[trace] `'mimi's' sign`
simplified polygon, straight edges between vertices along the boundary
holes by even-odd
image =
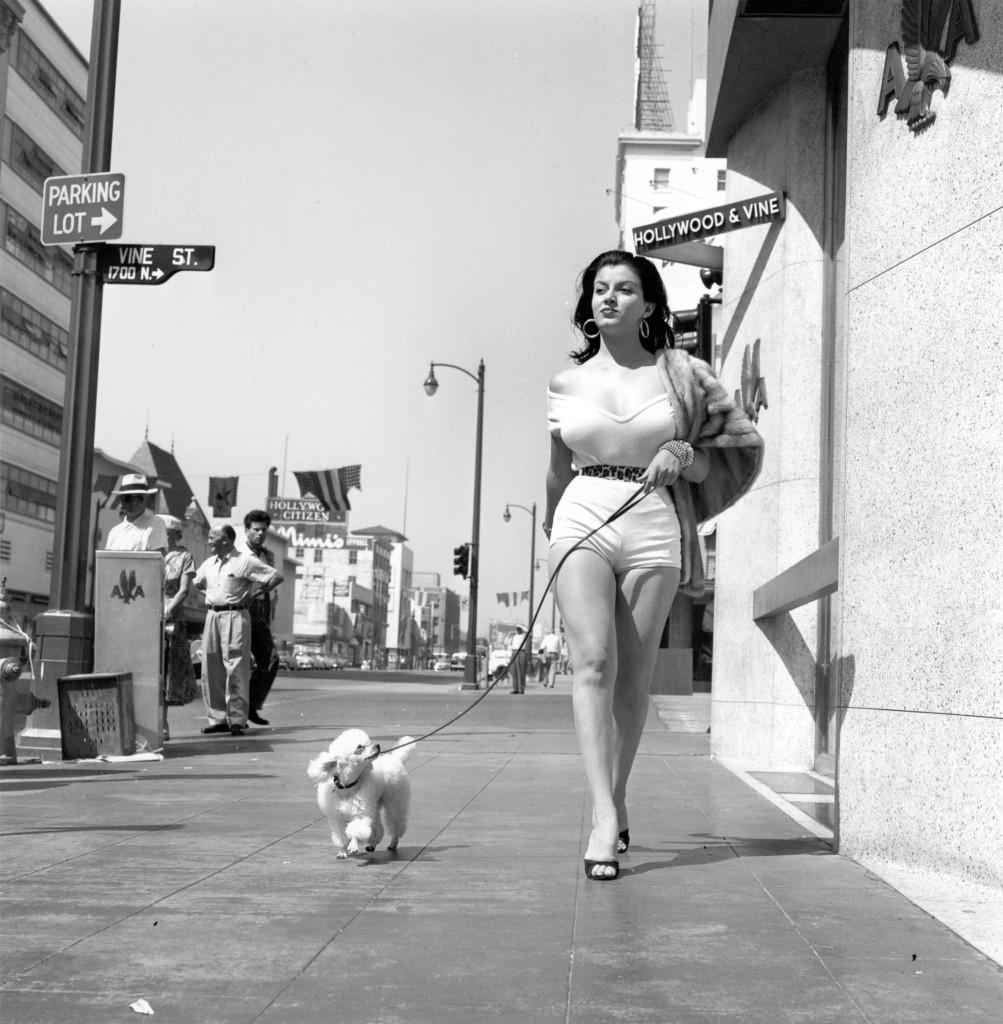
[[[634,228],[633,233],[635,252],[640,255],[666,246],[699,240],[741,228],[783,219],[785,215],[785,199],[783,191],[768,194],[705,210],[697,211]]]

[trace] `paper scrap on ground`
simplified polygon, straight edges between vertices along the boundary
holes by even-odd
[[[141,998],[129,1005],[131,1009],[138,1013],[154,1015],[154,1010],[146,1000]]]
[[[125,762],[160,761],[164,759],[164,755],[159,753],[151,752],[143,752],[130,755],[100,755],[95,760],[114,763]]]

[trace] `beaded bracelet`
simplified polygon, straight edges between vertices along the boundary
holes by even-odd
[[[667,451],[679,460],[683,470],[692,465],[694,458],[694,449],[690,444],[684,441],[673,440],[664,443],[659,447],[659,451]]]

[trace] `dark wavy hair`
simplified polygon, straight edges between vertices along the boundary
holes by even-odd
[[[581,364],[594,356],[599,350],[599,337],[587,338],[583,325],[592,318],[592,296],[596,275],[601,268],[608,266],[627,265],[637,274],[641,282],[644,302],[655,303],[655,309],[647,319],[649,327],[649,337],[639,339],[642,346],[652,354],[666,347],[673,348],[675,341],[670,322],[671,314],[664,284],[656,267],[649,259],[623,250],[609,250],[598,255],[582,273],[579,284],[579,298],[572,317],[573,326],[583,335],[583,347],[569,354],[575,363]]]

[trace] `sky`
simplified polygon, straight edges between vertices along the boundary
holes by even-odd
[[[95,446],[127,461],[145,439],[173,452],[205,509],[209,476],[239,476],[237,516],[265,503],[269,466],[279,470],[281,496],[299,496],[292,471],[362,464],[362,491],[351,491],[350,529],[383,525],[407,534],[416,571],[433,571],[465,597],[468,585],[452,575],[453,548],[471,537],[477,384],[458,370],[438,368],[439,392],[430,399],[421,386],[432,360],[485,371],[479,632],[494,618],[524,619],[526,611],[496,604],[496,594],[529,588],[531,518],[519,508],[504,522],[506,503],[536,508],[537,599],[546,581],[543,520],[547,458],[546,384],[578,344],[569,326],[578,275],[595,254],[617,244],[613,195],[617,138],[632,123],[635,2],[625,0],[336,0],[122,0],[111,171],[126,175],[122,243],[216,246],[214,271],[177,274],[159,286],[105,286]],[[658,36],[676,127],[684,131],[693,70],[702,58],[690,33],[706,16],[706,0],[659,0]],[[82,54],[89,57],[92,5],[87,0],[41,0]]]

